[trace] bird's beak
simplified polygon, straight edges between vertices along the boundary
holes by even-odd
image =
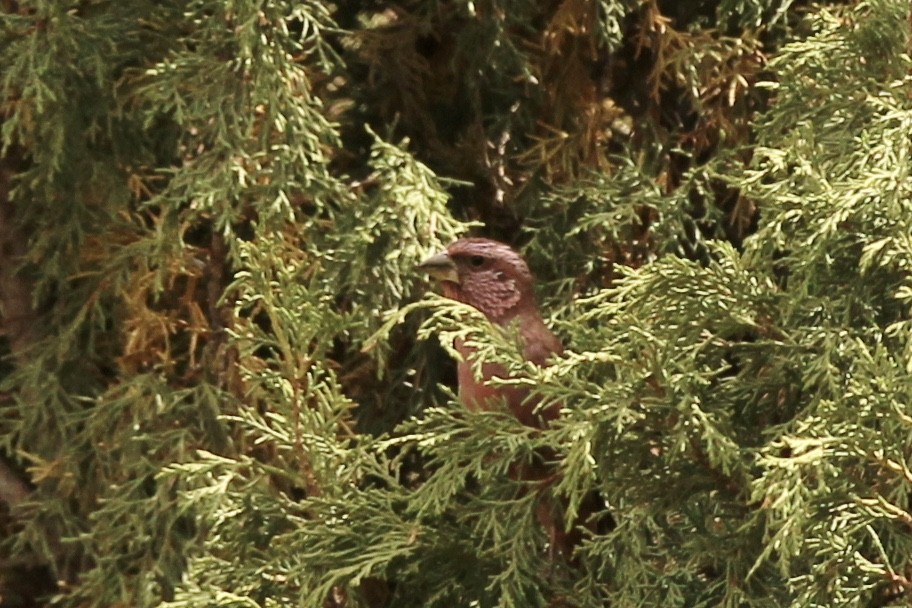
[[[432,277],[441,282],[445,281],[459,284],[460,280],[458,270],[455,264],[445,251],[434,255],[424,260],[417,268],[422,271],[426,272]]]

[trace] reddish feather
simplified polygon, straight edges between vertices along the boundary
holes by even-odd
[[[524,359],[542,367],[552,355],[563,353],[562,343],[543,322],[534,294],[534,279],[522,257],[507,245],[487,239],[464,238],[447,246],[446,255],[435,256],[435,268],[425,267],[434,274],[435,270],[441,275],[444,296],[470,305],[481,311],[492,322],[502,326],[518,323]],[[508,378],[507,372],[502,365],[490,363],[483,364],[479,378],[472,371],[474,350],[458,342],[456,347],[462,358],[458,365],[459,398],[470,409],[492,409],[496,401],[503,400],[520,422],[539,429],[558,416],[559,407],[555,405],[542,412],[534,412],[537,401],[529,399],[529,389],[512,386],[494,386],[489,381],[492,377]],[[536,508],[537,519],[549,534],[551,555],[559,553],[568,557],[580,539],[578,525],[568,534],[563,527],[563,506],[552,500],[542,500]],[[513,467],[512,478],[528,482],[538,482],[542,491],[554,480],[556,474],[548,464],[541,462],[535,464],[518,464]],[[594,505],[601,501],[596,496]],[[539,454],[544,461],[546,454]]]
[[[507,245],[486,239],[469,238],[458,240],[447,247],[447,253],[459,273],[459,283],[443,281],[444,295],[477,308],[496,324],[504,326],[514,323],[518,324],[524,358],[541,367],[550,356],[564,352],[560,341],[548,328],[542,320],[534,294],[534,279],[522,257]],[[536,416],[534,410],[536,403],[529,400],[529,391],[525,388],[506,386],[496,387],[487,382],[493,377],[508,378],[506,370],[498,364],[483,364],[481,377],[476,378],[472,371],[474,350],[459,342],[456,346],[463,358],[458,365],[459,397],[470,409],[491,409],[494,400],[504,400],[515,416],[524,424],[538,427],[557,416],[558,408],[550,408]]]

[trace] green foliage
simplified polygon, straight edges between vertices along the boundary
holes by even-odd
[[[910,15],[907,1],[883,0],[819,7],[767,0],[647,2],[605,0],[432,2],[0,2],[2,145],[0,180],[0,462],[30,482],[29,500],[0,508],[0,594],[7,605],[214,607],[345,606],[878,606],[909,601],[912,542],[912,412],[912,282]],[[519,245],[537,276],[540,299],[567,352],[544,369],[523,361],[514,328],[493,327],[475,310],[433,295],[413,267],[424,257],[470,231]],[[469,412],[454,395],[453,344],[459,338],[512,372],[503,383],[526,386],[563,414],[545,430],[523,426],[504,408]],[[573,556],[555,555],[547,519],[581,532]],[[17,332],[23,292],[31,332]],[[47,580],[29,591],[16,582],[30,576]]]

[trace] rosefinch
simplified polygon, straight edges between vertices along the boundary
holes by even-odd
[[[427,259],[419,267],[441,282],[444,296],[470,305],[482,312],[493,323],[503,326],[516,322],[522,343],[524,358],[540,366],[553,354],[564,352],[559,339],[547,328],[540,315],[533,288],[534,280],[524,260],[512,249],[506,245],[492,240],[476,238],[463,238],[449,245],[446,250]],[[557,416],[557,407],[534,414],[535,403],[528,403],[528,389],[511,386],[494,387],[486,381],[492,377],[507,378],[507,372],[501,365],[490,363],[483,364],[481,378],[476,378],[472,370],[473,350],[458,342],[456,347],[462,358],[458,365],[459,398],[469,409],[489,409],[493,399],[503,399],[516,417],[524,424],[538,427]]]
[[[446,250],[427,259],[419,266],[440,282],[445,296],[470,305],[482,312],[493,323],[503,326],[516,322],[521,340],[524,358],[541,367],[551,355],[563,353],[563,348],[558,338],[544,324],[534,296],[534,280],[527,265],[518,253],[505,244],[482,238],[463,238],[449,245]],[[470,409],[490,409],[493,400],[504,400],[511,411],[523,424],[540,428],[558,416],[559,406],[553,406],[543,411],[535,412],[536,401],[529,399],[529,391],[525,388],[510,386],[492,386],[486,381],[493,377],[507,378],[507,371],[500,365],[491,363],[483,364],[481,378],[476,378],[472,370],[473,350],[458,342],[455,346],[463,359],[458,364],[459,399]],[[549,536],[551,554],[561,553],[568,557],[581,537],[579,526],[604,503],[595,492],[581,504],[581,515],[568,534],[563,528],[563,504],[547,499],[540,501],[536,509],[537,518]],[[514,466],[511,476],[520,481],[537,482],[541,491],[555,481],[556,472],[545,461]],[[548,454],[540,453],[542,460],[548,459]]]

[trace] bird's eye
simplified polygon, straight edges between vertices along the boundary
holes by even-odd
[[[474,255],[469,258],[470,264],[474,267],[479,267],[483,265],[485,261],[485,257],[478,255]]]

